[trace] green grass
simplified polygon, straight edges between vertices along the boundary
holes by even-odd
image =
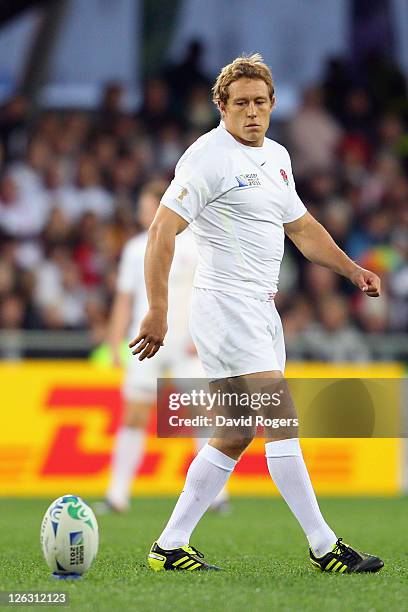
[[[235,611],[305,611],[350,609],[359,611],[406,610],[408,605],[408,547],[407,543],[408,499],[375,499],[323,499],[320,504],[328,521],[346,541],[364,550],[379,554],[385,560],[385,568],[376,575],[322,575],[309,567],[305,542],[299,527],[282,501],[277,499],[233,499],[233,514],[226,517],[206,515],[197,528],[192,543],[205,553],[208,560],[222,566],[226,571],[217,573],[165,572],[156,574],[147,569],[145,559],[149,547],[162,528],[174,504],[172,499],[134,499],[132,511],[128,515],[99,517],[100,551],[92,568],[81,581],[70,583],[53,581],[43,560],[39,545],[39,529],[42,516],[50,500],[0,500],[0,590],[60,590],[70,593],[70,610],[98,612],[102,611],[155,610],[162,612],[173,610]]]

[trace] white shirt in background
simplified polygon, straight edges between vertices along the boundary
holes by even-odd
[[[169,285],[168,334],[165,342],[174,342],[178,344],[184,344],[189,341],[190,337],[188,329],[189,309],[192,286],[197,259],[196,249],[191,231],[187,228],[184,232],[177,236],[174,256],[169,278]],[[119,267],[117,286],[118,291],[133,294],[133,307],[132,318],[129,331],[129,337],[134,337],[138,332],[141,321],[148,311],[148,304],[145,286],[144,269],[144,259],[147,242],[148,234],[145,232],[128,241],[124,247]]]

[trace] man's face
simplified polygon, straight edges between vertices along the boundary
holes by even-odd
[[[269,126],[270,116],[274,103],[274,97],[271,103],[267,84],[261,79],[252,79],[243,77],[229,85],[229,97],[226,104],[220,103],[220,109],[226,128],[237,140],[243,144],[251,146],[262,146],[265,134]]]

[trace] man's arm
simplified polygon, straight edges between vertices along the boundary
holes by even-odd
[[[308,260],[312,262],[326,267],[347,278],[357,287],[371,297],[378,297],[380,294],[380,280],[377,275],[360,267],[347,256],[338,246],[326,230],[310,213],[307,213],[300,218],[284,225],[285,233]]]
[[[149,230],[145,258],[145,280],[149,309],[141,324],[138,336],[128,344],[130,348],[137,347],[131,352],[135,355],[140,353],[139,360],[153,357],[162,345],[167,331],[168,289],[168,280],[175,247],[175,237],[187,227],[188,223],[179,215],[165,206],[161,205]]]
[[[120,365],[120,346],[127,333],[129,327],[133,300],[132,294],[120,291],[117,291],[114,299],[111,316],[109,321],[107,339],[111,352],[113,365],[118,366]]]

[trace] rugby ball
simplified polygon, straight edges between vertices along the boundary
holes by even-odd
[[[53,501],[47,510],[42,521],[40,535],[41,547],[47,564],[55,575],[81,575],[89,569],[97,553],[99,538],[97,521],[91,508],[79,497],[71,494],[67,494]]]

